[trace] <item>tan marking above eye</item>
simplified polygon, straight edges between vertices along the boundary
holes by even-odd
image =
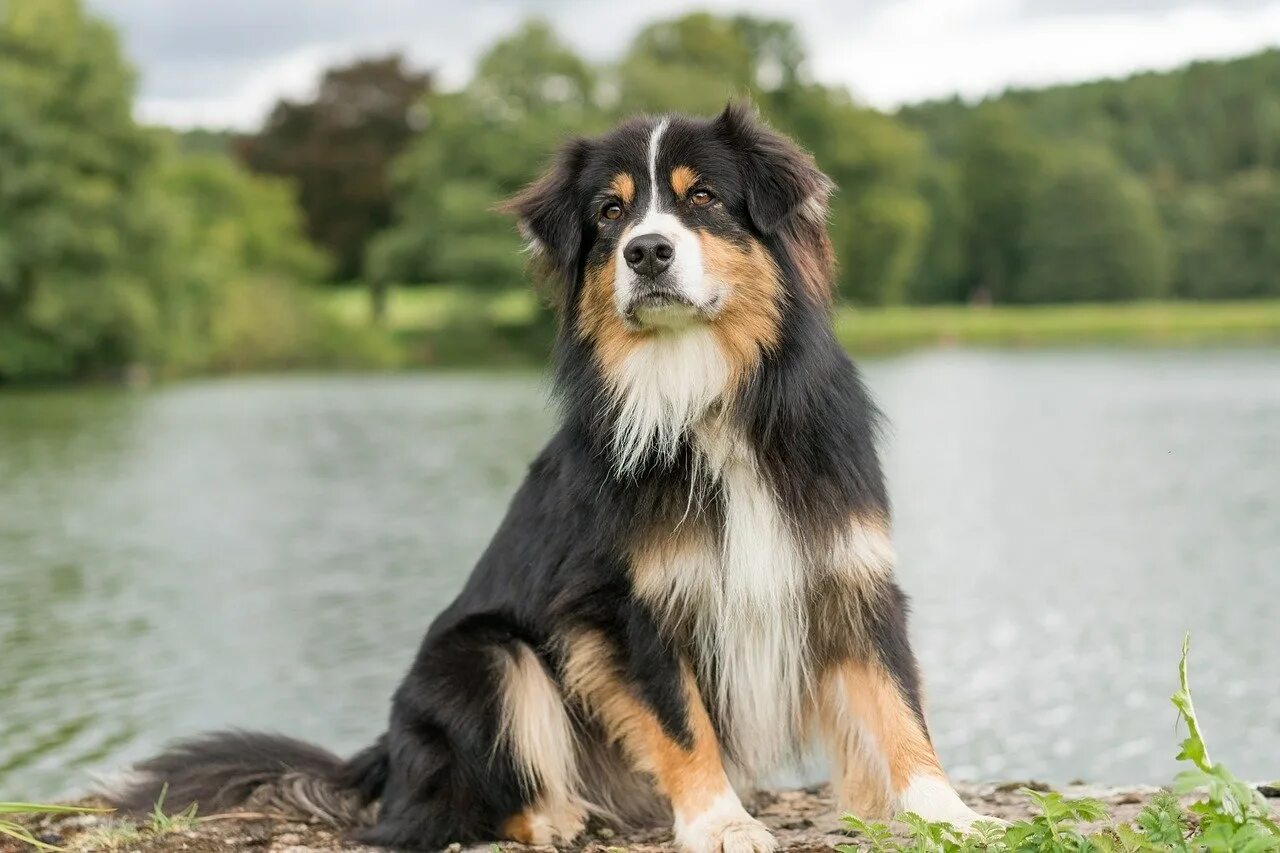
[[[684,198],[686,194],[699,180],[699,176],[690,168],[686,166],[677,166],[671,173],[671,186],[675,194],[679,198]]]
[[[610,184],[610,188],[624,203],[629,204],[633,202],[635,198],[636,190],[635,182],[632,176],[627,173],[617,173],[612,178]]]

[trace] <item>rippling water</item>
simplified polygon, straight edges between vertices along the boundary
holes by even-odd
[[[389,377],[257,378],[184,384],[142,392],[79,391],[0,394],[0,799],[62,795],[182,734],[226,724],[285,731],[348,751],[381,732],[389,697],[430,618],[455,592],[494,527],[516,482],[552,427],[543,381],[537,375],[410,375]],[[1182,633],[1193,630],[1193,685],[1215,756],[1249,778],[1280,777],[1280,350],[1230,352],[931,353],[868,363],[870,385],[893,422],[886,446],[904,585],[914,596],[914,635],[929,689],[931,721],[940,752],[956,777],[1161,782],[1171,776],[1177,737],[1169,701]]]

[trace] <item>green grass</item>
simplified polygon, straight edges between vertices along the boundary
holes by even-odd
[[[836,335],[849,351],[858,355],[883,354],[930,347],[1063,347],[1088,345],[1169,346],[1280,343],[1280,300],[1247,302],[1166,302],[1033,306],[919,306],[872,308],[840,307],[835,316]],[[550,342],[550,319],[530,290],[509,290],[485,293],[454,285],[393,289],[389,295],[387,325],[405,351],[404,361],[415,364],[468,364],[535,363],[545,358]],[[323,299],[333,315],[354,326],[371,322],[366,290],[354,286],[332,290]]]
[[[1133,825],[1112,823],[1088,833],[1080,825],[1107,820],[1105,804],[1093,799],[1066,800],[1059,794],[1023,790],[1040,812],[1036,817],[1006,825],[979,821],[969,832],[960,832],[947,823],[929,822],[910,812],[896,818],[907,829],[905,842],[885,823],[863,821],[849,814],[842,820],[857,836],[857,844],[837,845],[838,853],[858,853],[864,849],[881,853],[968,853],[973,850],[994,853],[1146,853],[1150,851],[1173,851],[1177,853],[1269,853],[1280,850],[1280,831],[1261,792],[1233,775],[1224,765],[1212,763],[1192,701],[1187,672],[1189,642],[1184,640],[1179,670],[1179,689],[1171,699],[1188,731],[1177,759],[1191,765],[1176,776],[1171,790],[1155,796],[1138,815]],[[1198,794],[1200,798],[1184,811],[1178,795]]]
[[[4,815],[23,816],[50,814],[77,814],[110,811],[108,810],[71,806],[24,803],[18,802],[0,802],[0,837],[8,837],[41,850],[51,851],[62,849],[37,839],[26,827],[14,821],[3,819]]]
[[[840,308],[836,318],[837,334],[843,344],[854,353],[878,353],[933,346],[1066,346],[1090,344],[1158,345],[1184,345],[1280,342],[1280,300],[1251,302],[1149,302],[1145,303],[980,307],[958,306],[924,306],[881,308]]]

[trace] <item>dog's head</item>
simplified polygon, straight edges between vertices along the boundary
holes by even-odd
[[[788,311],[825,311],[829,298],[831,251],[826,229],[826,201],[832,186],[806,153],[761,123],[748,108],[732,105],[712,120],[671,116],[631,120],[602,137],[568,142],[549,171],[509,203],[556,298],[566,345],[560,349],[561,388],[587,390],[587,405],[597,402],[587,387],[566,378],[581,375],[582,348],[588,350],[614,406],[611,419],[615,454],[622,469],[637,465],[655,449],[671,457],[688,431],[709,411],[741,390],[770,352],[782,347]]]
[[[509,203],[532,250],[552,279],[564,317],[578,332],[608,350],[624,351],[636,341],[693,327],[710,326],[728,337],[748,339],[763,348],[776,341],[781,303],[797,296],[825,299],[830,258],[825,229],[826,201],[832,185],[804,152],[760,122],[747,107],[732,105],[712,120],[674,116],[633,120],[599,138],[574,140],[565,146],[550,171]],[[793,254],[785,265],[800,268],[783,273],[779,253]]]

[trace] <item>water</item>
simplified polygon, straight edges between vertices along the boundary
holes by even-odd
[[[191,383],[136,393],[91,390],[0,394],[0,800],[70,794],[175,736],[226,724],[285,731],[346,751],[365,745],[382,730],[388,699],[430,618],[458,588],[551,425],[542,379],[533,374],[257,378]],[[904,584],[914,597],[914,635],[929,689],[931,721],[940,752],[956,777],[1161,782],[1171,777],[1177,737],[1169,703],[1182,633],[1193,629],[1193,685],[1215,755],[1248,778],[1280,777],[1280,451],[1280,350],[1200,352],[930,353],[868,363],[870,385],[893,422],[886,449]]]

